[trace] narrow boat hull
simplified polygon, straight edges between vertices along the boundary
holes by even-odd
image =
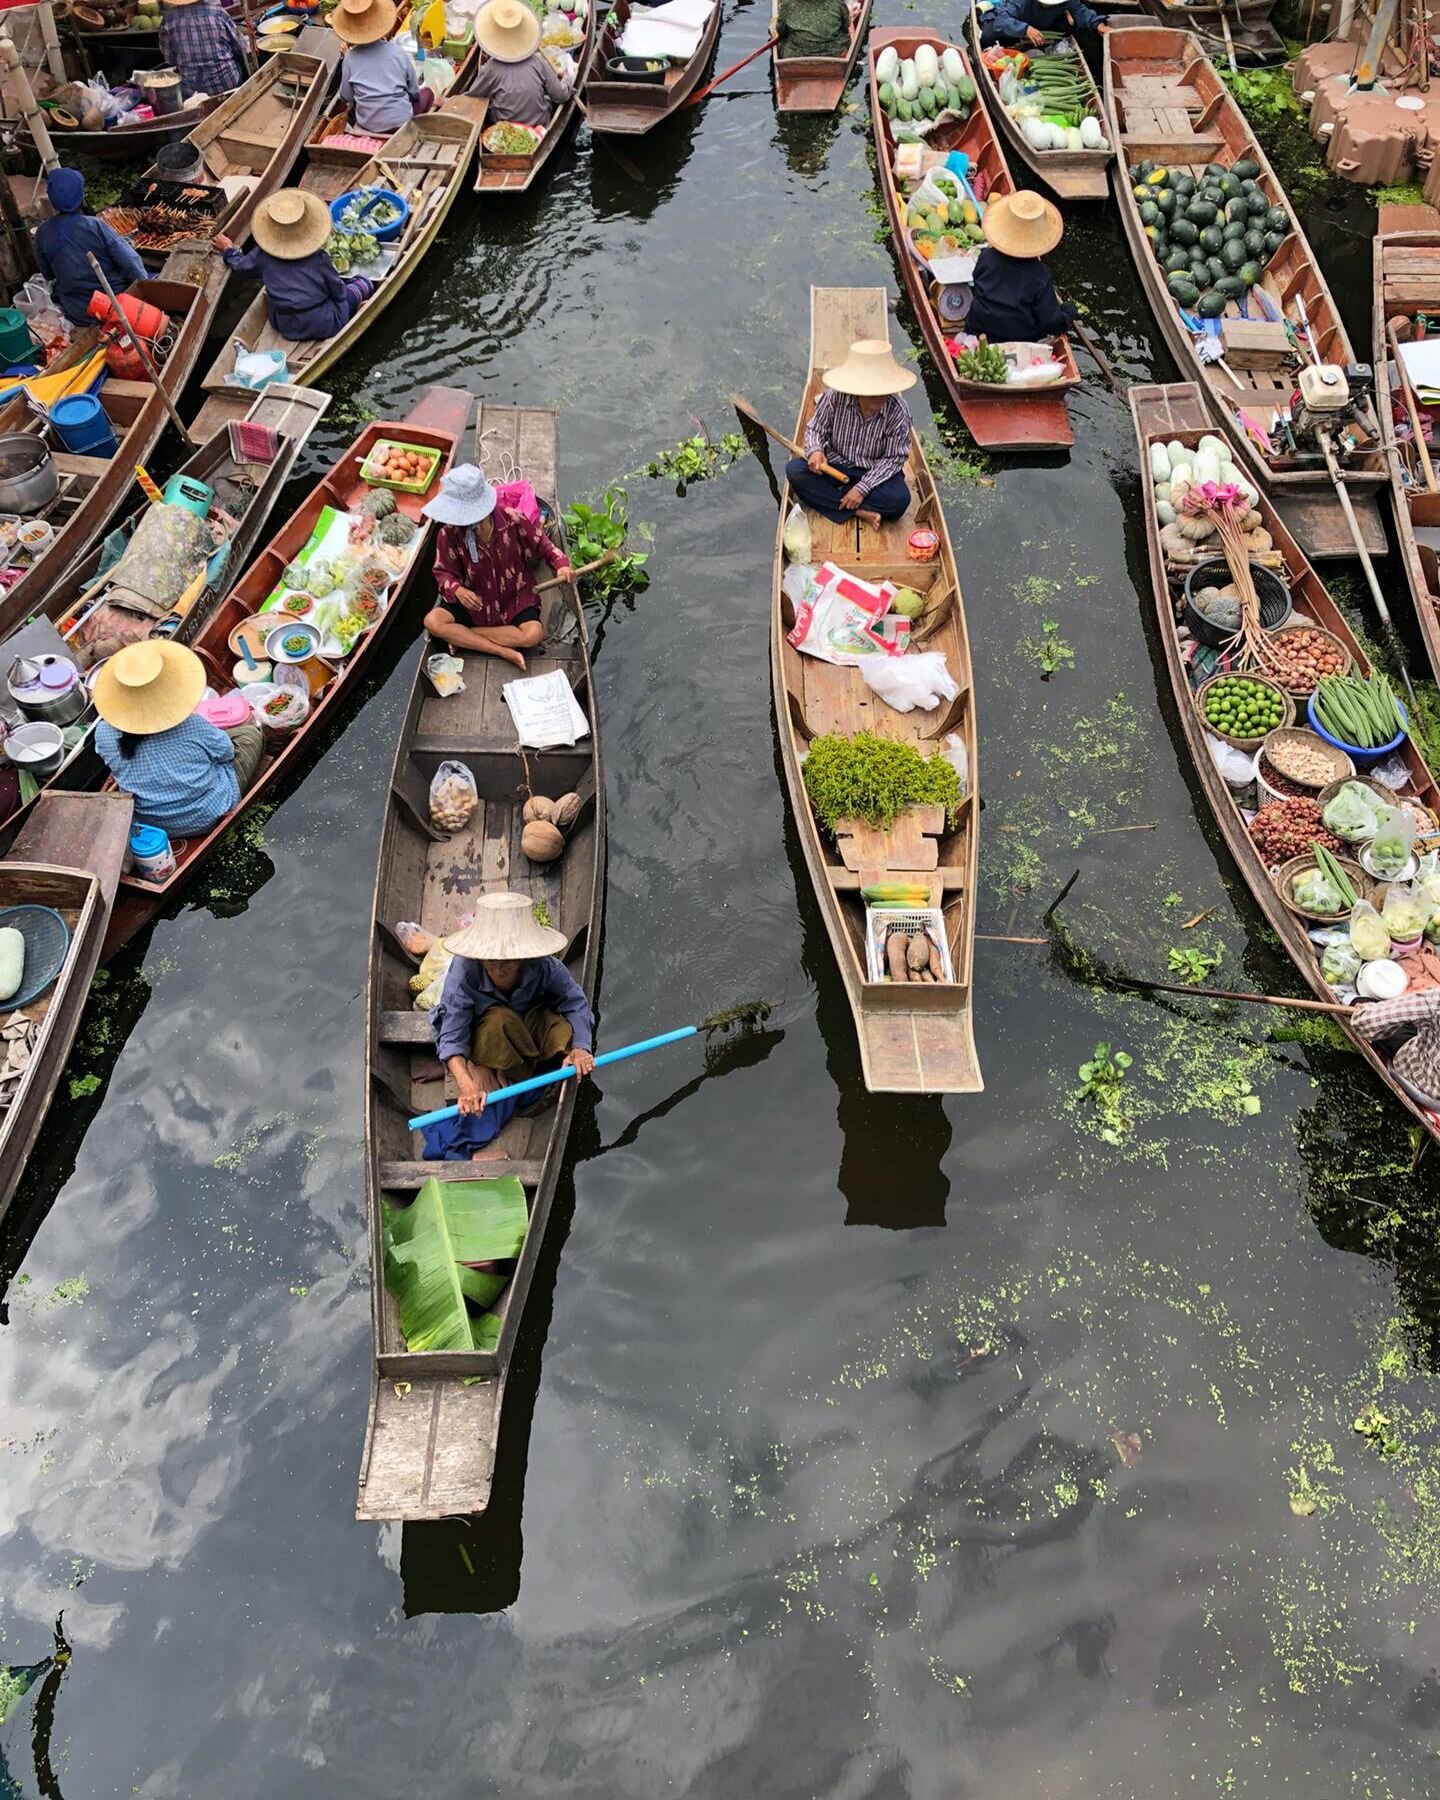
[[[847,56],[840,58],[801,57],[781,58],[778,45],[771,52],[775,83],[777,112],[803,114],[830,114],[839,106],[865,43],[872,7],[872,0],[865,0],[853,29]],[[775,32],[776,14],[772,12],[771,31]]]
[[[593,5],[587,12],[584,38],[577,51],[575,85],[571,96],[552,119],[536,155],[526,159],[491,154],[481,145],[475,185],[476,191],[497,197],[517,197],[531,191],[573,131],[581,111],[580,95],[591,70],[600,35],[600,12]]]
[[[717,2],[711,12],[694,55],[681,69],[670,69],[662,85],[596,77],[593,70],[604,65],[613,48],[616,32],[609,23],[602,29],[592,73],[582,93],[583,110],[592,133],[625,136],[645,135],[681,110],[704,77],[714,55],[721,27],[721,8]]]
[[[968,26],[977,93],[1013,156],[1061,199],[1104,199],[1108,190],[1108,172],[1114,150],[1037,151],[1030,144],[1001,101],[997,86],[983,62],[979,15],[972,4],[969,13]],[[1099,91],[1093,91],[1097,113],[1104,113]],[[1079,60],[1088,82],[1090,73],[1082,55]]]

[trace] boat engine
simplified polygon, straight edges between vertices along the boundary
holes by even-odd
[[[1339,457],[1351,454],[1372,440],[1373,434],[1365,417],[1373,392],[1373,370],[1366,364],[1303,366],[1298,375],[1298,388],[1291,400],[1290,425],[1297,451],[1319,452],[1319,433],[1324,432]]]

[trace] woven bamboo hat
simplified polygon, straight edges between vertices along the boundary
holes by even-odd
[[[261,201],[253,216],[251,228],[255,240],[261,249],[280,259],[299,260],[322,248],[331,236],[333,224],[328,208],[316,194],[287,187]]]
[[[558,955],[565,949],[567,940],[561,932],[540,925],[535,918],[533,901],[526,895],[506,890],[482,896],[477,902],[473,922],[443,940],[445,947],[454,955],[480,960],[511,961]]]
[[[908,390],[917,380],[917,374],[898,365],[886,340],[860,340],[852,344],[845,361],[826,371],[822,378],[826,386],[841,393],[867,397],[895,395]]]
[[[538,48],[541,34],[539,20],[524,0],[491,0],[476,14],[475,37],[482,50],[497,61],[508,63],[521,63]]]
[[[363,45],[376,42],[388,36],[395,26],[398,14],[394,0],[340,0],[330,15],[330,24],[342,41],[351,45]]]
[[[987,204],[983,224],[984,232],[989,243],[1004,254],[1023,259],[1041,257],[1056,247],[1063,234],[1063,219],[1057,207],[1033,190],[1020,190],[1012,195],[996,198]]]
[[[105,662],[95,682],[94,701],[100,717],[120,732],[148,736],[167,730],[191,716],[207,685],[204,665],[192,649],[167,640],[151,639],[128,644]]]

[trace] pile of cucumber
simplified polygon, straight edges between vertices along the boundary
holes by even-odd
[[[975,86],[965,69],[959,52],[953,45],[941,48],[921,43],[912,58],[901,59],[893,46],[883,47],[876,60],[879,102],[893,125],[936,119],[941,113],[949,112],[964,121],[975,98]]]
[[[1198,178],[1145,160],[1135,164],[1133,193],[1144,230],[1157,262],[1167,276],[1167,290],[1179,306],[1202,317],[1220,317],[1231,300],[1240,300],[1261,278],[1265,268],[1291,229],[1290,216],[1285,206],[1272,203],[1258,185],[1259,164],[1241,159],[1228,168],[1211,162]]]

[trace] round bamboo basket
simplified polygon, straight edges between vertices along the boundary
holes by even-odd
[[[1194,701],[1202,727],[1224,742],[1242,750],[1254,751],[1260,748],[1269,732],[1243,738],[1234,736],[1219,730],[1205,715],[1205,697],[1212,686],[1219,680],[1240,678],[1223,671],[1208,678],[1195,692]],[[1253,680],[1270,689],[1282,702],[1281,726],[1272,728],[1276,730],[1294,725],[1295,715],[1294,702],[1288,693],[1276,683],[1265,677],[1246,676],[1242,679]]]
[[[1272,643],[1280,643],[1286,636],[1299,631],[1313,631],[1326,640],[1331,648],[1339,652],[1344,658],[1344,667],[1336,673],[1343,675],[1349,674],[1354,665],[1354,659],[1347,645],[1333,633],[1321,627],[1290,622],[1268,635]],[[1282,682],[1276,675],[1268,674],[1264,677],[1288,694],[1306,698],[1315,691],[1315,684],[1308,686],[1295,686]]]
[[[1319,913],[1300,906],[1293,898],[1292,889],[1299,878],[1319,865],[1314,855],[1307,853],[1290,859],[1271,872],[1271,879],[1282,902],[1291,913],[1300,918],[1320,923],[1333,923],[1349,916],[1349,907],[1334,913]],[[1346,856],[1336,855],[1335,859],[1349,880],[1358,900],[1371,898],[1375,889],[1372,879],[1357,862]]]

